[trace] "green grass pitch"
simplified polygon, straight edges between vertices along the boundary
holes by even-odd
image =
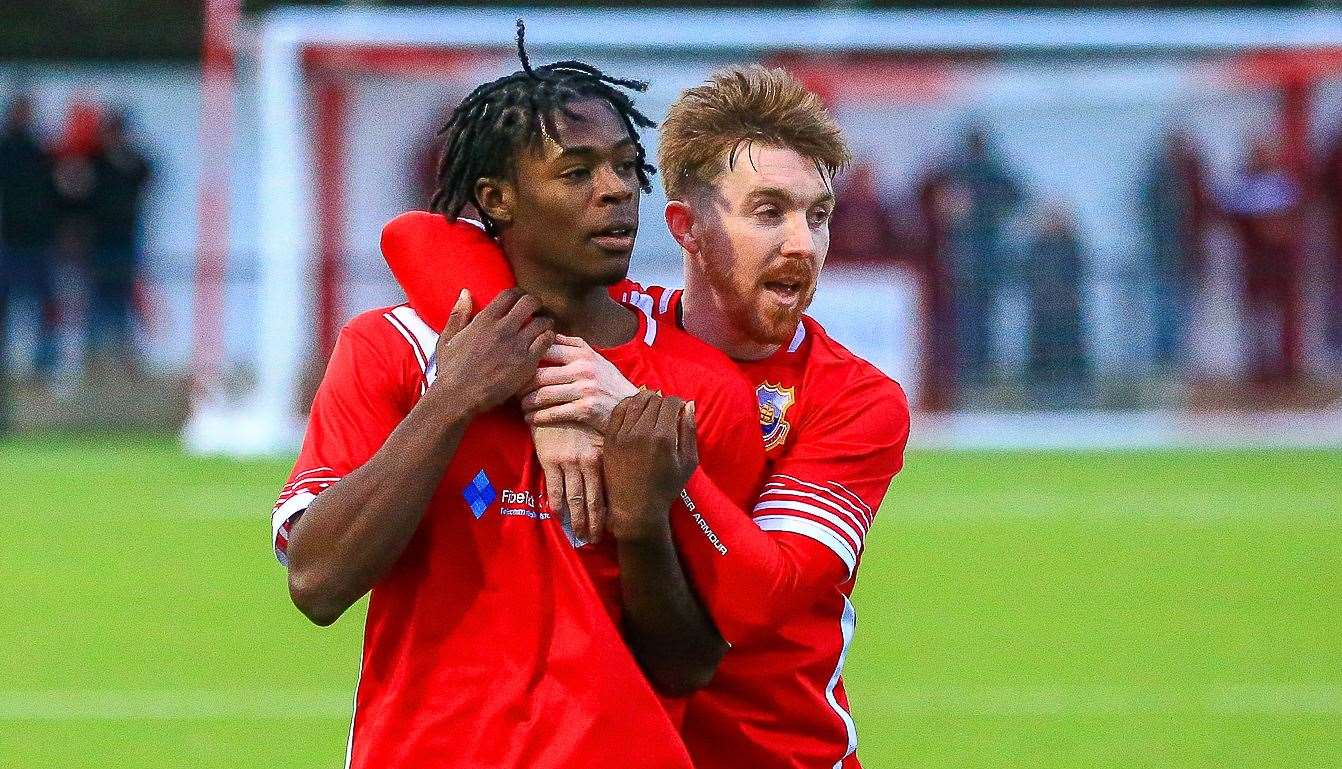
[[[912,452],[871,534],[857,592],[858,630],[846,673],[865,764],[872,769],[946,767],[1342,767],[1342,452],[1267,452],[1009,453]],[[185,459],[168,439],[115,437],[12,440],[0,446],[0,766],[27,769],[94,767],[215,767],[233,769],[342,766],[361,627],[357,609],[330,629],[310,627],[291,606],[268,543],[268,512],[287,463]]]

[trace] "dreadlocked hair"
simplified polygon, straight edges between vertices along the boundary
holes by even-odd
[[[517,23],[517,51],[523,69],[478,87],[463,100],[437,135],[443,149],[437,171],[437,187],[430,204],[430,209],[455,219],[468,204],[475,207],[488,233],[498,235],[497,226],[483,210],[475,194],[476,181],[483,177],[512,177],[515,167],[515,152],[520,148],[538,146],[545,136],[558,136],[554,120],[557,111],[576,121],[583,118],[568,108],[570,101],[596,97],[609,103],[626,127],[637,151],[637,174],[642,189],[649,193],[655,168],[647,162],[645,149],[639,140],[638,128],[653,128],[657,124],[641,113],[625,90],[642,92],[647,90],[647,82],[612,77],[581,61],[562,61],[533,68],[524,45],[525,25],[520,18]]]

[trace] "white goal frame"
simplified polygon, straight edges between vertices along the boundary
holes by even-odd
[[[303,139],[307,88],[303,58],[318,49],[361,47],[499,51],[511,48],[515,19],[525,18],[533,45],[607,53],[740,53],[754,57],[793,52],[1054,53],[1097,51],[1124,53],[1198,52],[1342,47],[1342,12],[1327,10],[1010,11],[1006,10],[925,11],[823,10],[517,9],[399,9],[383,7],[277,8],[258,21],[254,52],[259,69],[260,163],[254,181],[259,207],[259,265],[253,389],[240,403],[197,402],[183,433],[190,450],[213,453],[269,454],[293,451],[304,425],[298,395],[312,339],[300,319],[312,317],[314,291],[308,273],[314,258],[317,197],[303,159],[310,156]],[[619,14],[618,36],[610,25],[611,14]]]

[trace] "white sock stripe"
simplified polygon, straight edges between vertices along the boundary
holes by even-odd
[[[760,495],[761,500],[767,496],[785,496],[807,498],[824,504],[852,522],[865,537],[868,529],[868,522],[862,517],[856,515],[829,498],[814,494],[784,487],[785,488],[766,488]]]
[[[857,556],[846,540],[831,529],[813,520],[789,515],[768,515],[753,518],[757,525],[764,531],[775,531],[793,533],[805,536],[823,544],[834,552],[847,567],[847,577],[851,578],[857,562]]]
[[[776,473],[769,477],[772,479],[782,479],[799,485],[803,487],[831,495],[852,510],[852,511],[870,522],[870,516],[860,508],[856,507],[847,498],[837,494],[833,489],[805,481],[790,475]]]
[[[862,548],[863,536],[847,524],[844,520],[821,508],[801,502],[785,500],[758,503],[754,508],[751,514],[757,514],[765,511],[780,510],[802,513],[822,519],[816,523],[827,524],[829,528],[835,529],[835,534],[845,537],[854,553],[860,552]]]

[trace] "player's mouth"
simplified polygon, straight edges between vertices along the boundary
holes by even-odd
[[[804,285],[798,281],[767,281],[762,285],[766,292],[772,295],[779,304],[788,305],[796,304],[800,299]]]
[[[626,254],[632,251],[634,244],[637,228],[635,224],[621,222],[594,232],[590,237],[593,243],[603,250],[608,252]]]
[[[766,295],[772,298],[774,302],[788,309],[795,309],[804,301],[812,283],[810,272],[795,262],[766,272],[760,285]]]

